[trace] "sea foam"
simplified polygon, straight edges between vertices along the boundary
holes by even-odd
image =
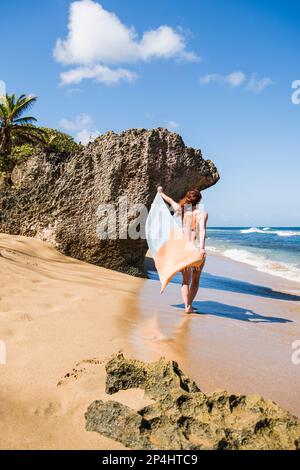
[[[221,254],[235,261],[241,262],[245,263],[254,267],[259,271],[267,273],[276,276],[284,278],[291,281],[295,281],[300,283],[300,271],[299,267],[291,263],[285,263],[281,262],[273,261],[259,254],[255,254],[249,251],[242,249],[238,249],[235,248],[223,250]]]
[[[252,227],[248,229],[244,229],[240,230],[240,233],[245,234],[257,233],[264,234],[273,234],[277,235],[281,237],[285,237],[300,236],[300,232],[291,231],[283,230],[270,230],[272,229],[266,227],[261,229],[256,227]]]

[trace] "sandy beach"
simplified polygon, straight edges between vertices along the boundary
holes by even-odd
[[[159,295],[159,284],[151,259],[147,257],[146,264],[151,279],[144,280],[81,262],[62,255],[45,243],[36,239],[0,234],[0,340],[6,343],[6,364],[0,365],[1,381],[0,428],[1,432],[0,449],[125,449],[122,445],[85,429],[84,413],[92,400],[109,398],[104,392],[105,371],[103,366],[110,355],[120,350],[132,357],[149,361],[165,356],[178,361],[182,369],[193,377],[204,392],[220,388],[239,393],[260,393],[300,417],[299,391],[300,387],[300,365],[294,365],[291,360],[293,340],[300,339],[300,293],[299,285],[261,273],[246,265],[209,254],[202,279],[202,286],[196,300],[199,314],[185,315],[182,310],[178,279],[169,285],[163,295]],[[138,389],[117,393],[114,398],[134,408],[149,402]]]

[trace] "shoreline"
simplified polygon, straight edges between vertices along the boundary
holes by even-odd
[[[291,363],[291,344],[294,339],[300,339],[299,315],[300,297],[283,292],[295,288],[289,281],[282,282],[242,264],[217,256],[208,256],[197,301],[201,314],[185,315],[182,310],[179,285],[173,281],[161,296],[158,280],[136,278],[69,258],[37,239],[0,234],[0,273],[1,277],[0,310],[0,339],[5,341],[7,346],[7,365],[0,365],[2,383],[0,413],[1,449],[126,449],[121,444],[99,435],[85,430],[84,412],[95,399],[112,399],[104,393],[106,360],[114,353],[120,350],[130,357],[147,361],[155,360],[163,356],[177,361],[184,372],[194,379],[203,391],[210,391],[220,388],[237,393],[257,393],[274,400],[285,409],[300,417],[298,394],[300,387],[300,367]],[[112,398],[135,409],[149,403],[140,389],[119,392]],[[153,268],[153,260],[146,258],[148,269]]]
[[[256,255],[247,249],[247,247],[241,248],[242,247],[236,248],[234,247],[221,250],[213,246],[207,246],[207,252],[213,256],[225,258],[237,263],[241,263],[253,269],[257,272],[261,273],[295,284],[296,288],[295,290],[300,293],[300,269],[291,263],[284,263],[280,261],[269,260],[260,254]],[[297,270],[297,273],[294,271]]]
[[[281,276],[272,272],[265,271],[253,265],[242,260],[237,260],[225,255],[223,252],[211,250],[211,247],[207,247],[208,256],[213,259],[214,258],[226,260],[233,264],[240,265],[243,269],[243,275],[252,280],[254,280],[256,275],[258,276],[260,282],[265,282],[269,285],[273,285],[276,286],[276,289],[284,290],[285,292],[300,295],[300,282]]]
[[[300,274],[299,253],[300,227],[253,227],[249,228],[233,227],[207,228],[207,250],[214,254],[224,256],[234,261],[241,262],[253,267],[258,271],[297,283],[300,290]]]

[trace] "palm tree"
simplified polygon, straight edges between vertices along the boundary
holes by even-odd
[[[16,99],[15,94],[10,95],[6,94],[2,97],[0,97],[0,155],[10,155],[13,145],[34,144],[42,143],[44,132],[33,125],[36,121],[36,118],[29,116],[23,116],[24,112],[28,110],[36,102],[37,97],[29,95],[30,96],[22,95]]]
[[[41,139],[40,144],[43,149],[47,155],[51,153],[52,151],[55,152],[56,150],[56,144],[58,141],[58,135],[49,133],[48,134],[45,130],[42,138]]]

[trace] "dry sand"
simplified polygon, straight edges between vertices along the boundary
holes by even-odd
[[[87,264],[64,256],[41,241],[18,236],[0,235],[0,339],[6,343],[7,355],[6,365],[0,365],[1,382],[0,411],[0,448],[5,449],[123,449],[122,445],[93,433],[86,432],[84,413],[91,402],[104,396],[104,362],[113,353],[121,349],[126,352],[126,339],[119,330],[116,323],[118,316],[126,316],[136,307],[137,293],[142,284],[142,280]],[[145,402],[142,391],[122,392],[119,399],[134,407]]]
[[[0,365],[1,382],[0,413],[0,449],[124,449],[122,445],[98,435],[85,431],[84,413],[93,399],[110,398],[104,394],[104,363],[111,354],[121,350],[139,359],[152,360],[162,356],[178,360],[185,372],[190,373],[204,391],[219,388],[225,388],[235,392],[258,393],[272,399],[299,416],[300,365],[293,365],[291,361],[291,343],[300,337],[299,314],[299,297],[280,294],[298,290],[299,286],[257,272],[245,265],[209,255],[203,278],[203,286],[197,298],[200,314],[184,315],[180,306],[179,285],[171,284],[160,297],[158,281],[138,279],[68,258],[39,240],[1,234],[0,239],[0,339],[6,343],[7,355],[6,365]],[[140,390],[119,392],[114,398],[136,409],[148,402]]]

